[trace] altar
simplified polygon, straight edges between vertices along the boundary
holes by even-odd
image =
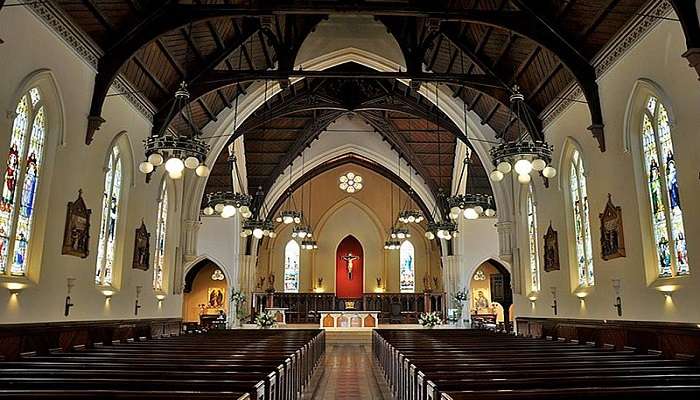
[[[344,310],[346,311],[319,311],[320,317],[320,329],[333,329],[337,328],[350,329],[357,329],[359,330],[377,328],[378,322],[379,311]]]

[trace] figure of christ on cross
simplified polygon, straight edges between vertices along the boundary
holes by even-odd
[[[357,256],[353,256],[352,252],[347,254],[341,258],[347,262],[346,268],[348,273],[348,279],[352,281],[353,261],[359,259],[359,257]]]

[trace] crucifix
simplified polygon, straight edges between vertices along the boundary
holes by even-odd
[[[353,261],[359,259],[359,257],[357,256],[353,256],[351,252],[346,255],[341,258],[347,262],[346,268],[348,273],[348,279],[352,281]]]

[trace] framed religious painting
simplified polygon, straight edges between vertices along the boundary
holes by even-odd
[[[604,211],[599,215],[601,226],[601,255],[603,260],[608,260],[620,257],[625,257],[624,233],[621,207],[613,205],[611,198],[611,194],[608,194],[608,200]]]
[[[74,201],[68,203],[67,208],[67,213],[63,239],[62,252],[63,255],[71,255],[83,258],[87,257],[89,253],[89,235],[91,210],[87,208],[82,197],[82,188],[78,193],[78,198]]]
[[[207,295],[207,308],[214,309],[223,309],[224,305],[225,293],[225,288],[208,288]]]
[[[138,269],[146,271],[149,267],[150,251],[150,235],[143,221],[135,233],[135,240],[133,257],[132,266],[134,269]]]
[[[558,245],[558,233],[553,228],[551,222],[544,237],[544,268],[545,272],[548,272],[560,270],[560,265]]]

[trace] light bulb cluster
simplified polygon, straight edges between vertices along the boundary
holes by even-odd
[[[472,220],[477,219],[482,216],[491,217],[495,216],[496,212],[493,203],[493,199],[491,195],[477,194],[471,194],[470,193],[463,195],[456,195],[447,198],[447,203],[450,208],[449,218],[453,220],[457,220],[461,214],[465,219]]]
[[[312,237],[312,232],[309,226],[295,226],[292,231],[292,236],[293,238],[297,238],[297,237],[301,239],[308,238]]]
[[[276,238],[276,234],[274,231],[274,224],[270,221],[255,219],[249,219],[244,222],[241,233],[241,237],[245,238],[251,236],[257,239],[261,239],[264,237]]]
[[[145,144],[145,152],[147,156],[146,160],[140,163],[139,168],[140,172],[147,174],[152,172],[158,167],[163,165],[171,179],[180,179],[183,175],[186,169],[194,170],[196,175],[202,177],[208,176],[210,172],[209,168],[203,163],[209,150],[209,146],[197,138],[193,137],[166,135],[157,137],[151,136],[146,139]]]
[[[286,210],[279,213],[281,214],[276,218],[276,222],[281,223],[288,225],[293,223],[297,224],[301,223],[303,217],[303,213],[298,211],[290,210]]]
[[[217,214],[223,218],[232,218],[237,212],[244,218],[250,218],[252,215],[250,208],[252,201],[252,196],[246,194],[229,192],[215,192],[207,195],[206,207],[202,211],[203,215],[210,216]]]
[[[163,164],[171,179],[180,179],[186,169],[194,170],[197,176],[204,177],[208,176],[211,170],[203,163],[209,151],[209,145],[197,138],[197,130],[193,128],[191,135],[180,135],[165,131],[159,134],[150,136],[144,141],[145,153],[147,159],[139,164],[139,171],[145,174],[151,173],[158,167]],[[175,110],[182,110],[188,113],[192,112],[187,106],[190,96],[186,82],[181,82],[179,89],[175,93],[175,97],[170,116],[174,116]]]
[[[459,234],[456,223],[452,221],[444,221],[437,223],[432,223],[428,224],[428,229],[425,234],[425,237],[429,240],[433,240],[436,238],[448,241],[453,238],[458,237]]]
[[[318,246],[316,241],[308,239],[306,239],[301,242],[301,249],[306,250],[313,250],[318,249]]]
[[[416,210],[404,210],[399,213],[399,219],[398,217],[399,222],[406,223],[418,223],[423,222],[424,218],[421,212]]]
[[[491,181],[496,182],[502,181],[506,175],[512,171],[517,175],[518,182],[522,184],[530,184],[532,171],[540,172],[545,178],[553,178],[557,173],[556,169],[550,165],[552,155],[553,147],[542,141],[523,141],[521,142],[507,142],[495,147],[491,150],[491,155],[493,163],[496,167],[489,175]]]
[[[390,237],[393,239],[397,239],[401,240],[406,239],[411,237],[411,235],[408,229],[406,228],[392,228],[391,230]]]
[[[400,249],[401,243],[401,242],[395,239],[391,239],[393,240],[389,240],[385,241],[384,249],[387,250],[396,250]]]
[[[339,188],[344,191],[348,193],[354,193],[361,190],[363,187],[363,177],[352,172],[349,172],[339,177]]]

